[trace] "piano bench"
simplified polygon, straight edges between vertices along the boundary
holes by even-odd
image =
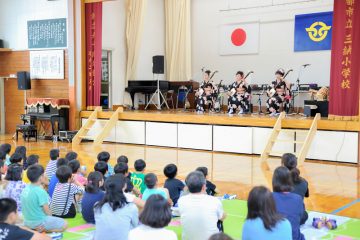
[[[30,139],[31,138],[35,138],[35,141],[37,141],[37,136],[38,134],[37,129],[35,125],[24,124],[20,124],[16,126],[16,141],[18,141],[18,134],[19,132],[22,133],[25,142],[27,138],[28,143]]]

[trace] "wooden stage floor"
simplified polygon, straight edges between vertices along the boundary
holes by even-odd
[[[264,185],[271,188],[271,183],[272,173],[275,168],[280,165],[280,158],[270,158],[267,162],[267,168],[260,164],[258,156],[218,153],[206,151],[200,151],[132,145],[107,143],[95,148],[91,143],[84,143],[72,150],[71,144],[58,142],[54,143],[50,141],[27,142],[23,142],[22,139],[16,142],[8,135],[0,135],[0,143],[11,143],[14,151],[15,146],[24,145],[28,148],[28,154],[36,154],[40,155],[41,164],[45,166],[49,158],[49,150],[52,148],[59,148],[62,156],[71,150],[78,152],[81,163],[87,166],[88,171],[92,171],[98,152],[105,150],[111,153],[111,164],[114,165],[117,157],[120,155],[125,155],[129,157],[129,167],[133,171],[133,164],[136,159],[144,159],[147,163],[146,172],[152,172],[157,174],[161,185],[165,180],[162,172],[165,165],[172,162],[178,166],[178,177],[183,180],[187,174],[199,166],[206,166],[209,170],[209,179],[216,184],[220,193],[237,194],[239,199],[246,199],[252,187],[258,185]],[[306,208],[310,210],[336,214],[351,217],[360,218],[360,167],[356,165],[315,162],[305,162],[304,166],[300,168],[301,175],[309,181],[310,193],[310,197],[305,200]]]
[[[119,114],[119,120],[151,121],[161,122],[187,123],[220,125],[243,126],[266,127],[273,127],[277,118],[267,115],[249,114],[228,116],[228,114],[220,113],[210,113],[198,114],[193,111],[184,112],[182,111],[155,111],[151,110],[147,111],[139,110],[127,110]],[[360,130],[360,122],[356,121],[340,121],[328,120],[327,118],[323,118],[319,121],[318,128],[320,130],[350,131],[359,132]],[[312,118],[310,117],[305,117],[298,115],[288,115],[283,122],[283,128],[288,128],[307,129],[311,126]],[[105,119],[109,119],[113,112],[111,111],[104,111],[99,114],[99,118]],[[89,117],[92,111],[81,111],[80,117],[85,118]]]

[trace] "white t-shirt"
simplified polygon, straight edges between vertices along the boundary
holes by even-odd
[[[189,194],[182,197],[178,200],[179,211],[181,219],[181,223],[183,228],[182,233],[182,240],[207,240],[212,235],[219,232],[217,225],[218,220],[222,218],[224,213],[221,201],[218,198],[204,194]]]
[[[162,228],[159,229],[150,227],[145,225],[141,225],[131,230],[129,234],[128,240],[177,240],[177,235],[173,231]]]

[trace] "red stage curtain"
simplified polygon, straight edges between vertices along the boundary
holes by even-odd
[[[85,18],[86,40],[86,66],[87,100],[87,106],[100,106],[101,82],[101,66],[102,44],[102,5],[101,1],[96,3],[85,3]]]
[[[360,1],[356,0],[334,0],[333,28],[332,37],[331,67],[330,86],[330,96],[329,119],[344,120],[359,120],[359,98],[360,62]]]

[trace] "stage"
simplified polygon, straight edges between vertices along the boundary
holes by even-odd
[[[232,116],[222,113],[210,113],[198,114],[194,112],[170,111],[126,111],[119,113],[118,122],[104,141],[111,142],[190,149],[247,154],[262,154],[277,118],[266,115],[249,114]],[[352,163],[358,163],[359,133],[360,129],[359,122],[345,121],[335,121],[322,118],[318,123],[318,130],[310,147],[307,159]],[[296,130],[292,131],[281,132],[279,136],[280,142],[275,143],[272,156],[279,156],[285,152],[297,153],[302,145],[297,143],[304,140],[312,122],[313,118],[308,118],[298,115],[289,115],[283,120],[282,128]],[[87,135],[91,136],[98,135],[113,112],[100,112],[97,121]],[[80,115],[84,124],[93,111],[83,111]]]
[[[271,117],[268,115],[250,114],[236,115],[230,116],[224,113],[210,113],[198,114],[193,111],[158,111],[150,110],[148,111],[128,110],[119,114],[119,120],[140,121],[169,122],[167,123],[185,123],[202,124],[219,125],[238,126],[261,127],[273,127],[276,121],[276,117]],[[326,118],[322,118],[318,124],[318,130],[343,131],[360,132],[360,122],[354,121],[339,121],[329,120]],[[313,117],[305,117],[298,115],[288,115],[284,121],[283,128],[302,129],[308,129],[312,121]],[[109,119],[113,112],[111,111],[105,112],[100,113],[100,118],[105,119]],[[81,118],[88,118],[93,111],[83,111],[79,114]]]

